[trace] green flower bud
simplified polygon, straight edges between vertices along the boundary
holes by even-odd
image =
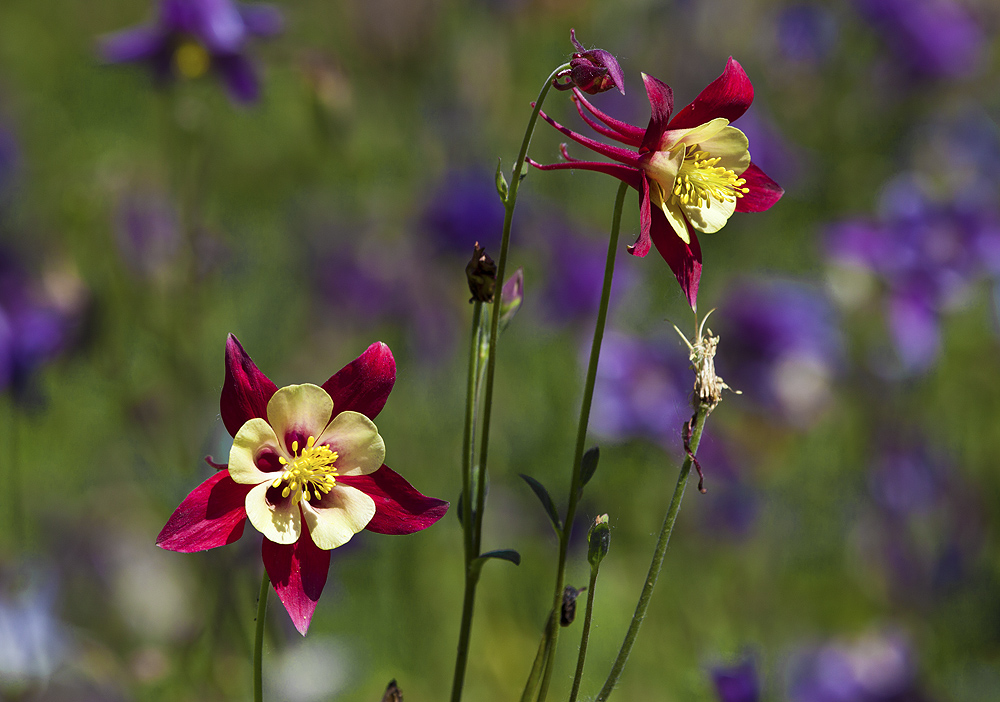
[[[610,547],[610,533],[609,518],[607,513],[596,518],[588,533],[588,560],[593,570],[596,569],[607,554]]]

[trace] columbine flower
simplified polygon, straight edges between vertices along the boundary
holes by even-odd
[[[552,85],[559,90],[577,88],[592,95],[616,88],[624,95],[624,75],[617,61],[611,53],[601,49],[586,50],[575,36],[575,30],[571,28],[571,41],[578,50],[574,53],[570,62],[570,68],[558,74]]]
[[[157,538],[158,546],[178,552],[200,551],[234,542],[241,537],[246,519],[263,534],[262,558],[270,580],[299,632],[305,634],[327,577],[331,551],[363,529],[385,534],[409,534],[430,526],[445,514],[449,503],[423,495],[382,463],[386,448],[372,420],[379,414],[395,381],[395,362],[387,345],[378,342],[320,386],[305,384],[277,388],[257,367],[232,334],[227,341],[225,382],[221,398],[221,417],[234,439],[228,466],[213,464],[221,470],[187,495]]]
[[[156,80],[162,83],[178,77],[197,78],[211,71],[218,73],[234,100],[244,103],[257,101],[259,94],[259,83],[255,68],[245,53],[245,47],[251,37],[270,37],[280,32],[283,24],[280,12],[270,5],[244,5],[225,0],[160,0],[158,21],[152,25],[144,25],[122,31],[108,37],[102,42],[101,52],[105,60],[114,63],[144,62],[149,65]]]
[[[620,163],[590,162],[571,159],[563,148],[566,163],[546,165],[528,161],[542,170],[579,169],[598,171],[618,178],[640,192],[640,236],[628,250],[634,255],[645,256],[653,243],[672,269],[691,306],[695,307],[701,271],[701,251],[695,232],[712,233],[722,228],[735,211],[757,212],[769,209],[781,196],[784,191],[751,161],[747,137],[729,124],[743,115],[753,101],[753,87],[739,63],[730,57],[724,72],[672,119],[673,99],[671,88],[657,79],[643,74],[652,114],[646,130],[618,121],[593,107],[579,90],[574,90],[574,102],[583,120],[601,134],[637,150],[607,145],[571,131],[543,113],[542,117],[561,132],[585,146]]]

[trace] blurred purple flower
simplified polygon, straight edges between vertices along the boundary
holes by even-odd
[[[8,251],[0,251],[0,392],[10,388],[17,394],[23,391],[33,371],[56,357],[68,343],[71,329],[75,322],[70,312],[46,295]]]
[[[592,324],[595,319],[602,292],[607,250],[607,243],[583,235],[559,217],[544,217],[531,226],[534,238],[543,243],[545,250],[545,281],[539,301],[544,320],[551,324],[562,325],[580,322]],[[611,306],[622,299],[633,285],[632,266],[622,266],[616,270],[612,285]]]
[[[788,702],[925,702],[928,698],[923,695],[918,686],[916,665],[909,643],[901,634],[869,634],[853,643],[832,642],[816,647],[806,648],[793,659],[790,668],[788,690]]]
[[[126,265],[136,273],[147,276],[155,274],[167,268],[177,255],[181,241],[180,228],[176,211],[164,195],[152,192],[130,191],[119,201],[115,217],[116,242],[122,258]]]
[[[33,684],[44,684],[58,667],[68,652],[69,638],[64,626],[55,615],[57,589],[53,574],[36,569],[14,574],[0,582],[0,689],[15,693]]]
[[[718,667],[713,669],[711,673],[718,697],[720,702],[758,702],[760,698],[760,686],[757,675],[755,662],[750,657],[731,667]]]
[[[824,63],[829,59],[835,49],[839,39],[839,29],[836,17],[830,9],[818,5],[802,4],[795,4],[781,9],[777,19],[777,33],[779,50],[784,58],[791,61],[816,65]],[[755,147],[754,160],[758,156]],[[758,144],[751,137],[751,143]]]
[[[705,525],[705,532],[711,535],[738,539],[749,536],[760,512],[760,501],[757,490],[743,478],[747,468],[745,458],[738,464],[732,457],[742,452],[733,451],[729,442],[716,439],[713,431],[709,428],[703,435],[696,455],[704,471],[707,492],[700,501],[704,505],[699,514]]]
[[[430,198],[422,219],[423,228],[434,251],[467,258],[475,243],[479,242],[489,252],[498,252],[504,217],[504,208],[501,202],[491,173],[470,170],[449,172]]]
[[[932,78],[960,78],[971,75],[982,63],[987,40],[976,18],[961,4],[952,0],[855,0],[854,4],[862,16],[869,21],[898,59],[917,75]]]
[[[885,451],[870,472],[869,479],[871,493],[879,506],[893,515],[904,516],[915,514],[925,514],[944,497],[944,472],[941,466],[922,449],[891,448]]]
[[[804,284],[790,281],[773,281],[766,283],[741,283],[730,289],[720,305],[719,331],[722,340],[717,365],[720,373],[731,386],[743,392],[746,398],[770,410],[776,419],[803,425],[813,421],[830,400],[832,379],[838,374],[843,354],[842,341],[832,307],[823,295]]]
[[[605,334],[596,380],[590,426],[595,435],[610,441],[623,441],[634,438],[645,438],[663,445],[679,445],[680,427],[690,416],[690,398],[693,379],[686,352],[678,342],[646,341],[611,331]],[[589,353],[589,344],[583,353]]]
[[[905,173],[892,180],[883,191],[877,220],[849,220],[834,224],[828,231],[827,252],[836,265],[864,272],[882,281],[886,290],[886,308],[889,331],[903,371],[908,373],[921,372],[932,366],[939,353],[939,325],[942,314],[964,302],[972,285],[1000,264],[1000,217],[992,207],[971,209],[952,201],[935,201],[928,196],[922,180],[914,174]],[[858,288],[853,280],[848,286]]]
[[[233,100],[242,103],[255,102],[259,96],[259,82],[256,69],[244,50],[251,37],[271,37],[281,31],[284,20],[279,10],[273,6],[261,4],[246,5],[226,0],[160,0],[158,18],[154,24],[139,26],[110,35],[102,41],[100,49],[103,58],[110,63],[127,63],[140,62],[148,64],[158,82],[165,83],[178,77],[197,78],[211,70],[217,73],[226,86]]]

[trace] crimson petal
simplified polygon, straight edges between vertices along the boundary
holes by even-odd
[[[167,550],[188,553],[222,546],[238,540],[243,532],[246,518],[245,497],[253,486],[235,483],[227,472],[220,471],[206,480],[189,494],[171,516],[157,538],[156,544]]]
[[[229,433],[234,437],[245,422],[253,418],[266,418],[266,410],[268,401],[278,388],[261,372],[234,335],[230,334],[227,339],[225,368],[225,379],[220,402],[222,419]]]
[[[673,108],[673,96],[672,89],[666,84],[656,78],[643,73],[642,76],[646,89],[651,108],[651,117],[642,141],[640,152],[656,151],[660,144],[661,137],[667,128]]]
[[[376,514],[365,528],[371,531],[383,534],[398,535],[409,534],[427,528],[444,516],[449,506],[448,502],[423,495],[415,489],[402,477],[384,465],[372,474],[339,477],[338,481],[362,491],[369,495],[376,504]]]
[[[301,536],[296,543],[287,545],[275,543],[264,537],[262,545],[262,559],[269,578],[279,598],[300,634],[305,635],[328,576],[330,560],[330,551],[321,549],[315,545],[308,531],[308,527],[303,520]]]
[[[387,345],[381,342],[375,342],[361,355],[327,380],[322,386],[333,400],[335,414],[345,411],[356,411],[374,420],[381,411],[385,404],[394,384],[396,375],[396,365],[391,351]]]
[[[650,233],[651,229],[651,206],[648,180],[643,176],[640,206],[640,234],[635,243],[627,247],[628,252],[633,255],[639,257],[643,257],[647,255],[650,249],[651,245]]]
[[[784,190],[752,162],[747,169],[739,176],[747,181],[745,187],[750,190],[741,198],[737,199],[735,211],[740,212],[759,212],[768,210],[783,196]]]
[[[652,208],[650,235],[658,251],[670,267],[678,281],[691,307],[696,310],[697,295],[702,267],[702,256],[699,243],[693,230],[688,223],[688,229],[691,245],[687,244],[678,236],[662,212],[657,208]]]
[[[717,118],[723,118],[733,122],[745,113],[752,102],[754,93],[752,85],[743,68],[737,61],[730,57],[723,73],[705,88],[694,101],[677,113],[667,127],[667,130],[694,128]]]

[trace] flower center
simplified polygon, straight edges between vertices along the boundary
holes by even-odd
[[[180,74],[186,78],[193,79],[204,75],[209,69],[211,58],[206,49],[199,43],[190,39],[185,39],[177,47],[174,54],[174,62]]]
[[[283,457],[279,457],[279,463],[286,467],[282,474],[272,482],[272,487],[277,488],[286,483],[281,493],[282,497],[286,498],[292,495],[292,503],[296,504],[302,499],[309,501],[313,498],[319,499],[335,486],[338,473],[334,465],[339,455],[325,445],[315,446],[315,437],[309,436],[305,446],[299,454],[299,441],[293,441],[292,446],[293,459],[290,463]]]
[[[745,188],[746,180],[740,177],[733,171],[717,165],[721,157],[710,157],[707,152],[700,150],[696,147],[689,147],[674,183],[673,194],[682,205],[692,205],[696,207],[710,206],[713,199],[719,201],[727,200],[734,201],[749,192],[749,188]]]

